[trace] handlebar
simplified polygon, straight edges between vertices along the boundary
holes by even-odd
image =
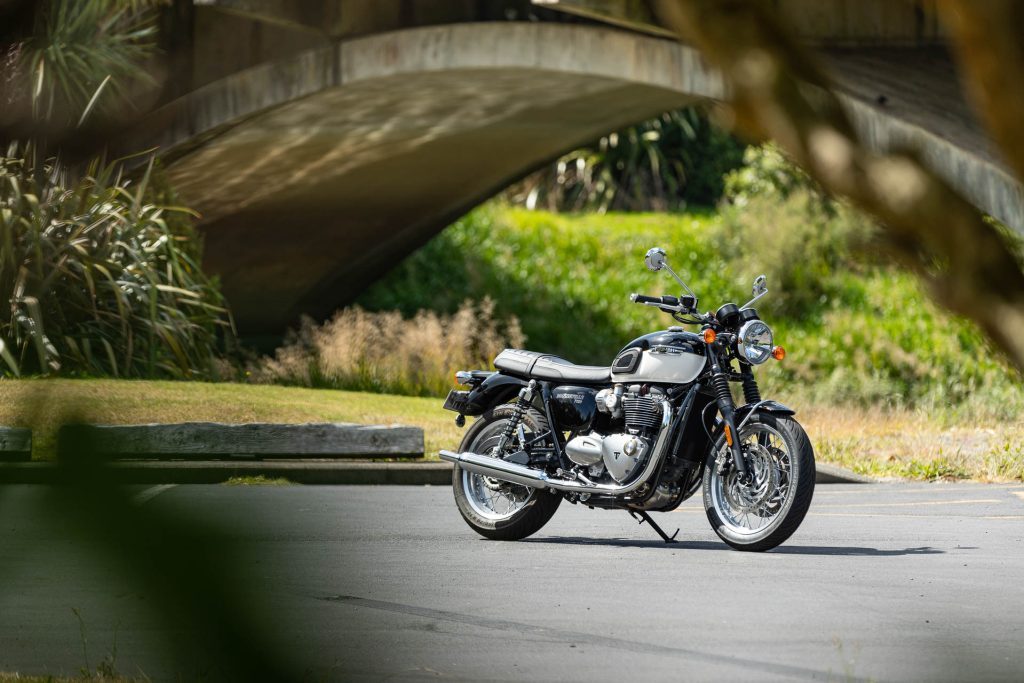
[[[651,296],[634,293],[630,295],[630,300],[635,303],[658,306],[678,306],[680,302],[678,298],[673,296],[665,295],[659,297],[655,296]]]

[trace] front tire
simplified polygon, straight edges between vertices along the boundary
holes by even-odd
[[[497,540],[520,540],[533,534],[545,525],[555,513],[562,499],[560,494],[501,481],[466,471],[455,465],[452,480],[455,502],[464,520],[474,531],[487,538]],[[514,410],[513,405],[505,404],[487,411],[469,428],[460,445],[460,451],[496,456],[497,443]],[[527,435],[541,433],[548,430],[546,420],[538,411],[528,410],[521,423]]]
[[[716,454],[728,449],[723,436],[717,440],[715,449],[708,455],[703,476],[703,497],[708,520],[719,537],[734,549],[745,551],[765,551],[777,546],[789,538],[801,524],[811,504],[816,476],[813,448],[803,428],[792,418],[767,414],[753,417],[744,426],[739,438],[753,475],[754,484],[747,488],[739,484],[735,468],[731,467],[723,474],[717,474]]]

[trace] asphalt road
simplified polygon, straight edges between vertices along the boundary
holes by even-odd
[[[263,625],[264,638],[279,644],[290,671],[312,680],[880,680],[1021,680],[1024,674],[1024,486],[948,484],[818,486],[810,515],[789,543],[767,554],[733,552],[713,535],[698,503],[691,500],[675,513],[655,516],[667,528],[681,527],[679,544],[667,546],[623,512],[593,511],[565,504],[545,529],[528,542],[507,543],[482,540],[463,524],[445,487],[262,487],[187,486],[138,490],[132,521],[169,518],[214,521],[220,531],[202,530],[208,544],[184,554],[184,563],[199,576],[218,554],[230,561],[225,573],[249,626]],[[92,668],[116,649],[116,670],[159,680],[221,677],[211,643],[168,621],[162,584],[141,582],[106,555],[124,545],[132,557],[138,547],[116,535],[83,536],[81,518],[45,488],[9,486],[0,492],[0,671],[77,674],[87,659]],[[252,635],[244,644],[255,661],[271,650]],[[157,536],[148,547],[164,563],[167,540]]]

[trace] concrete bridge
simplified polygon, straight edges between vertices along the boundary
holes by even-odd
[[[159,145],[168,173],[186,202],[201,212],[208,268],[220,276],[243,334],[276,334],[302,314],[325,315],[356,297],[366,286],[464,212],[537,167],[608,132],[690,103],[720,99],[727,94],[719,76],[706,68],[696,51],[667,37],[636,0],[579,0],[410,2],[406,0],[209,0],[175,5],[177,69],[185,71],[187,87],[125,138],[131,148]],[[799,34],[816,46],[833,71],[855,124],[875,147],[912,146],[979,207],[1020,230],[1024,227],[1022,190],[993,152],[962,95],[930,2],[891,3],[887,0],[776,0]]]

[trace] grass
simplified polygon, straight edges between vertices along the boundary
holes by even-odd
[[[261,422],[299,423],[306,422],[352,422],[364,424],[404,424],[424,427],[427,454],[458,443],[462,433],[454,426],[454,414],[443,410],[439,399],[289,387],[220,383],[120,380],[0,379],[0,424],[33,427],[34,459],[53,459],[55,452],[55,431],[61,420],[73,416],[85,421],[104,424],[170,423],[193,421],[206,421],[232,423]]]
[[[798,410],[797,417],[805,427],[815,448],[817,460],[845,467],[857,473],[873,477],[932,481],[936,480],[967,479],[989,482],[1024,481],[1024,425],[1017,421],[967,419],[954,414],[937,417],[934,412],[915,410],[899,410],[889,411],[825,406],[813,407],[797,399],[784,402]]]
[[[242,476],[232,477],[225,481],[223,485],[234,486],[288,486],[293,485],[296,483],[282,477],[273,478],[262,475],[255,476]]]
[[[101,380],[49,380],[0,380],[0,424],[33,427],[36,460],[54,457],[54,431],[62,416],[77,408],[80,419],[107,424],[165,423],[190,421],[243,422],[346,422],[413,425],[424,428],[427,459],[436,459],[437,450],[456,446],[464,433],[454,425],[454,414],[443,410],[439,399],[278,386],[159,381]],[[799,396],[780,394],[779,399],[795,408],[810,437],[819,461],[836,464],[870,476],[924,480],[969,478],[984,481],[1024,481],[1024,426],[1017,421],[968,418],[953,412],[941,414],[917,410],[877,410],[819,405]],[[277,480],[246,477],[233,482],[241,485],[280,484]]]

